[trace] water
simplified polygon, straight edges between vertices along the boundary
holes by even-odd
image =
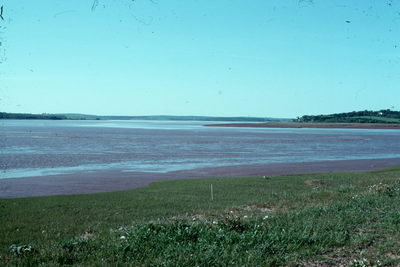
[[[205,167],[292,162],[307,162],[312,161],[381,158],[391,158],[400,157],[400,130],[333,129],[282,129],[205,127],[201,125],[211,122],[153,121],[50,121],[28,120],[2,120],[0,124],[0,178],[12,178],[104,170],[121,170],[125,172],[164,172]]]

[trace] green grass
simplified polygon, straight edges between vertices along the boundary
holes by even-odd
[[[0,200],[0,264],[9,265],[110,265],[165,265],[169,266],[184,265],[287,265],[323,263],[334,265],[351,264],[355,266],[392,265],[400,263],[400,167],[371,172],[357,173],[331,173],[284,176],[265,179],[259,177],[249,178],[222,178],[158,182],[146,187],[128,191],[99,194]],[[32,246],[33,250],[19,255],[10,251],[11,244]],[[210,184],[214,186],[214,201],[210,197]]]

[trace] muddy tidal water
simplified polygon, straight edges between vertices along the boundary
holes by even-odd
[[[310,162],[315,161],[357,159],[400,158],[400,130],[338,129],[286,129],[202,127],[210,122],[144,121],[52,121],[30,120],[1,120],[0,125],[0,178],[13,178],[106,170],[118,170],[126,172],[165,172],[206,167],[277,163]]]

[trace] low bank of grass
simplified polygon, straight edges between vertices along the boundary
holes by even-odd
[[[261,177],[247,178],[223,178],[171,181],[154,183],[149,186],[129,191],[97,194],[0,200],[0,264],[91,265],[208,265],[274,265],[351,264],[355,266],[392,265],[400,263],[400,167],[371,172],[355,173],[333,173],[284,176],[265,179]],[[12,244],[17,246],[28,245],[20,253],[9,251]],[[213,184],[214,200],[210,197],[210,184]]]

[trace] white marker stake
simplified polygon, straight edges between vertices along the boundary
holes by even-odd
[[[211,199],[213,202],[213,186],[211,183],[210,187],[211,191]]]

